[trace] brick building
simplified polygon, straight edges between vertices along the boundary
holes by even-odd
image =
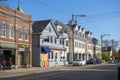
[[[8,7],[0,4],[0,63],[3,58],[7,61],[7,68],[9,69],[14,68],[25,67],[27,66],[32,67],[32,38],[31,39],[32,35],[32,20],[30,15],[24,13],[20,7],[20,5],[17,6],[19,7],[15,10]]]

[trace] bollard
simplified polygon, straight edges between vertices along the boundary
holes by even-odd
[[[120,67],[118,67],[118,80],[120,80]]]

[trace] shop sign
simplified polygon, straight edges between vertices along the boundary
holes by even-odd
[[[18,48],[18,51],[25,51],[25,49],[23,48]]]

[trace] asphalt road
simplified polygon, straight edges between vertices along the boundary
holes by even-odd
[[[118,80],[117,72],[117,68],[120,67],[120,64],[107,64],[100,66],[88,67],[84,68],[74,67],[70,67],[63,69],[62,69],[58,71],[54,71],[50,72],[41,73],[35,72],[37,73],[21,76],[17,77],[13,77],[0,79],[1,80]]]

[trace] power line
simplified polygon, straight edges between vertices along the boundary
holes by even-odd
[[[42,1],[38,0],[34,1],[33,0],[34,6],[38,8],[39,7],[40,9],[40,5],[45,8],[47,8],[43,10],[47,10],[51,13],[58,15],[59,14],[65,14],[66,11],[62,10],[64,9],[59,9],[55,7],[51,6],[53,5],[48,5],[48,4]],[[41,9],[43,9],[42,7]],[[63,13],[63,12],[64,12],[65,13]]]
[[[98,14],[87,16],[88,17],[97,17],[101,16],[112,15],[118,13],[120,13],[120,11],[111,11],[113,12],[101,13],[103,14]]]
[[[100,14],[96,14],[95,16],[93,15],[85,17],[85,19],[82,19],[81,23],[89,23],[94,22],[106,20],[110,18],[118,17],[116,18],[120,17],[120,11],[114,11],[116,12],[112,12]],[[82,22],[82,21],[83,21],[84,22]]]
[[[94,22],[103,21],[113,18],[118,18],[118,15],[114,15],[112,16],[104,17],[93,19],[85,21],[81,22],[83,21],[79,22],[82,24],[90,23]],[[119,15],[119,17],[120,17],[120,16]]]
[[[114,15],[117,15],[120,14],[120,11],[112,11],[112,12],[108,12],[109,13],[95,14],[95,15],[87,15],[87,17],[85,17],[84,19],[82,19],[82,21],[86,21],[87,20],[87,22],[82,22],[82,23],[90,23],[91,22],[101,21],[101,20],[107,19],[107,17],[109,17]],[[39,5],[37,5],[37,6],[35,4],[40,4],[42,5],[48,9],[49,9],[49,12],[51,12],[58,15],[57,13],[58,13],[57,11],[59,11],[59,9],[53,8],[53,7],[45,3],[43,1],[38,0],[34,1],[34,3],[33,3],[38,8],[37,6]],[[65,20],[65,18],[59,20]],[[56,11],[56,10],[58,10]],[[36,2],[37,1],[37,2]],[[62,13],[63,13],[63,12]],[[92,20],[92,21],[91,20]]]

